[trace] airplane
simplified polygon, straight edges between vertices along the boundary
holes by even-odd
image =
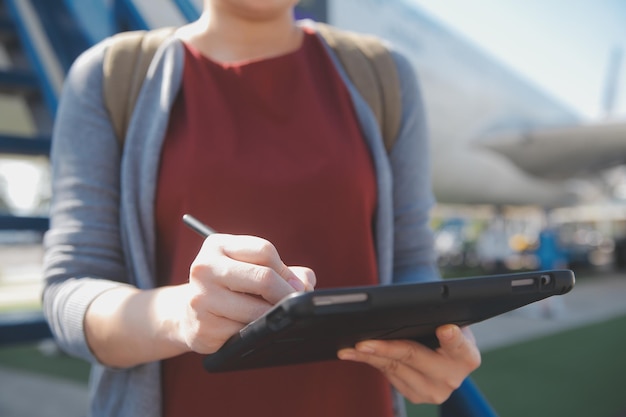
[[[547,208],[557,207],[606,198],[596,181],[606,169],[623,163],[626,155],[626,121],[586,122],[576,112],[519,76],[469,42],[423,12],[415,5],[404,0],[338,0],[304,1],[297,6],[298,15],[324,21],[345,29],[378,35],[406,53],[416,70],[424,99],[431,139],[434,193],[439,204],[534,205]],[[86,44],[92,44],[120,29],[145,29],[183,24],[198,17],[203,0],[119,0],[112,2],[101,0],[64,0],[65,4],[84,34]],[[64,71],[53,52],[37,53],[42,61],[41,66],[51,74],[46,97],[54,109]],[[24,10],[32,0],[3,0]],[[47,44],[47,49],[54,50],[51,40],[33,37],[33,43]],[[21,15],[27,23],[34,24],[37,16],[31,12]]]
[[[379,35],[406,53],[416,70],[424,98],[432,144],[434,190],[440,203],[467,204],[534,205],[548,208],[580,203],[603,197],[592,179],[610,167],[623,163],[626,155],[626,121],[587,122],[576,112],[519,76],[469,42],[424,13],[415,5],[403,0],[341,0],[328,2],[328,20],[333,24],[351,30]]]

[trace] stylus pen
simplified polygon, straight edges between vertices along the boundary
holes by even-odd
[[[182,218],[183,222],[193,230],[204,238],[205,238],[212,234],[217,233],[212,228],[206,225],[191,215],[189,214],[184,214]]]

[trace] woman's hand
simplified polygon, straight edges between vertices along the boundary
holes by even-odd
[[[434,350],[416,342],[405,340],[395,340],[391,341],[375,340],[364,341],[357,344],[355,348],[343,349],[338,352],[338,357],[343,360],[350,360],[368,364],[380,370],[397,390],[409,400],[414,403],[423,403],[440,404],[446,400],[454,390],[458,388],[465,378],[480,365],[481,357],[473,336],[469,328],[460,329],[457,325],[445,325],[437,328],[437,337],[441,346]]]
[[[190,268],[189,283],[143,290],[125,284],[103,292],[94,299],[87,309],[84,322],[85,336],[91,350],[100,362],[111,367],[124,368],[171,357],[190,351],[201,353],[213,353],[232,335],[261,315],[283,297],[295,291],[310,290],[315,286],[315,276],[312,270],[302,267],[287,267],[281,260],[273,245],[258,237],[215,234],[207,238]]]
[[[249,323],[263,314],[281,299],[294,292],[312,290],[315,285],[315,275],[311,269],[302,267],[287,267],[282,261],[275,247],[269,242],[258,237],[220,234],[214,234],[207,238],[190,268],[189,283],[185,288],[184,313],[179,328],[179,336],[189,349],[203,354],[212,353],[219,349],[227,339]]]

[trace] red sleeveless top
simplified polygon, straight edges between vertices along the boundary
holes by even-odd
[[[377,282],[373,221],[376,208],[376,179],[369,153],[360,132],[348,92],[316,34],[306,32],[301,49],[275,58],[238,64],[218,64],[186,46],[183,84],[173,108],[160,164],[156,202],[158,281],[162,286],[187,282],[189,266],[201,246],[202,239],[182,224],[180,219],[184,213],[193,214],[220,232],[260,236],[273,242],[286,265],[307,265],[317,273],[317,288],[373,284]],[[202,369],[202,356],[190,353],[162,361],[162,385],[164,417],[220,416],[325,417],[386,417],[393,416],[390,386],[382,374],[366,365],[336,361],[210,375]]]

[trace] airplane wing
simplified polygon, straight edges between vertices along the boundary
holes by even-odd
[[[478,140],[475,144],[505,156],[521,169],[534,176],[546,179],[565,179],[575,177],[582,177],[594,175],[609,168],[626,162],[626,120],[550,128],[540,128],[521,131],[500,133]]]

